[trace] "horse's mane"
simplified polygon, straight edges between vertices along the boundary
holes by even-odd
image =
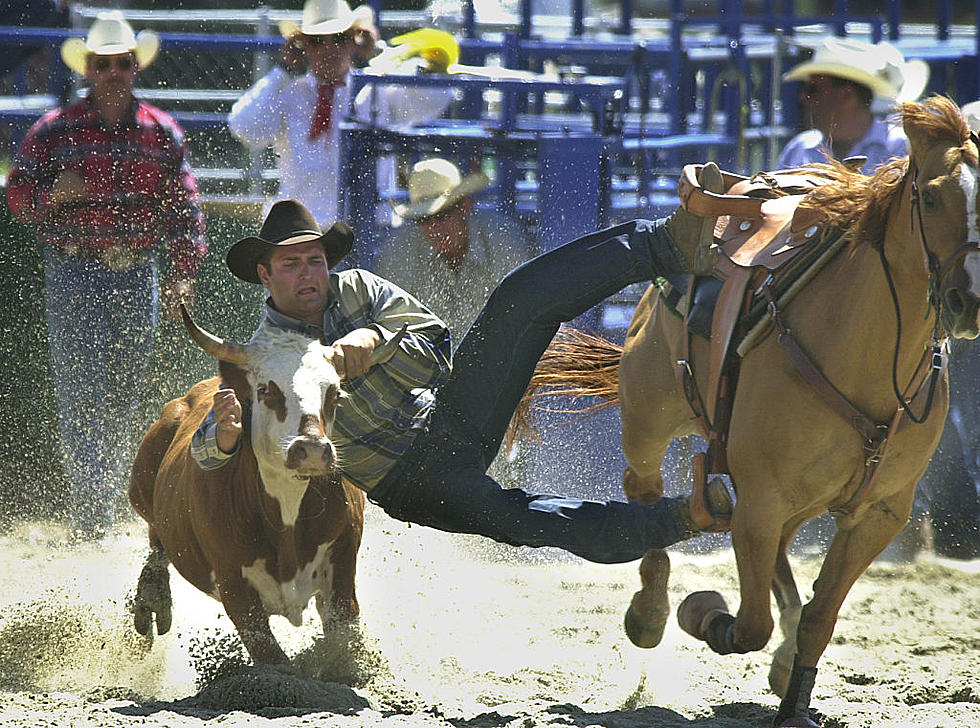
[[[909,157],[891,160],[877,168],[870,176],[851,170],[836,160],[810,165],[818,176],[828,181],[806,196],[801,205],[821,212],[829,225],[851,233],[852,244],[877,244],[883,240],[889,210],[897,195],[909,167]],[[946,141],[959,146],[961,156],[966,156],[976,163],[976,150],[964,145],[970,139],[970,129],[955,103],[947,97],[934,96],[921,103],[903,102],[900,111],[900,116],[906,129],[912,129],[936,142]]]

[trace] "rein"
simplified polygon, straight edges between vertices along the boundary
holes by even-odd
[[[928,242],[922,216],[921,200],[917,181],[919,168],[912,166],[910,228],[913,233],[918,222],[919,238],[926,257],[929,274],[927,298],[934,313],[934,322],[930,348],[932,360],[927,399],[921,415],[915,415],[899,388],[897,374],[902,328],[902,322],[897,292],[884,248],[884,242],[878,249],[879,257],[888,285],[896,316],[896,339],[893,356],[892,377],[893,391],[901,408],[913,423],[920,424],[927,420],[931,411],[936,387],[944,365],[943,349],[946,339],[941,323],[942,299],[939,293],[943,278],[947,275],[952,265],[971,252],[980,250],[980,241],[968,241],[955,250],[946,260],[941,263]],[[970,138],[980,150],[980,141],[975,132],[971,132]]]

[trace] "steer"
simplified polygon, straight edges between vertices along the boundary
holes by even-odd
[[[363,529],[364,494],[341,476],[330,434],[341,393],[341,381],[332,363],[333,348],[295,333],[261,325],[247,346],[225,341],[199,328],[182,307],[183,321],[195,343],[219,360],[220,382],[234,389],[240,401],[253,403],[243,414],[244,434],[238,451],[218,470],[202,470],[189,453],[190,440],[209,412],[219,381],[218,377],[195,384],[185,396],[170,401],[142,441],[133,466],[129,496],[134,509],[147,521],[151,551],[139,579],[133,608],[135,629],[146,636],[155,616],[158,635],[168,632],[172,618],[167,562],[192,584],[220,601],[255,663],[287,663],[287,658],[269,628],[269,615],[281,614],[297,627],[312,595],[324,627],[356,621],[359,610],[355,592],[356,557]],[[372,365],[391,357],[401,336],[374,351]]]

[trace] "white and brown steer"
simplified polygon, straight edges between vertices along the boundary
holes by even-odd
[[[220,380],[234,391],[241,402],[253,402],[239,450],[220,468],[203,471],[190,454],[190,439],[208,414],[219,378],[199,382],[183,397],[170,401],[144,438],[134,461],[129,497],[134,508],[148,523],[151,552],[138,582],[134,606],[135,627],[142,635],[150,632],[154,615],[159,635],[169,631],[172,616],[167,562],[195,587],[220,600],[255,663],[285,663],[288,659],[269,628],[269,615],[280,614],[299,627],[304,609],[313,595],[325,631],[331,623],[356,621],[359,609],[355,593],[356,558],[363,529],[364,494],[341,476],[330,436],[342,384],[332,363],[332,348],[293,332],[261,326],[247,346],[226,342],[197,327],[184,310],[184,322],[196,343],[219,360]],[[396,338],[373,353],[372,364],[389,359],[401,337]]]

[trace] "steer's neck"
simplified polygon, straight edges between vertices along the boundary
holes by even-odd
[[[309,481],[296,478],[290,472],[283,469],[281,460],[274,464],[268,463],[264,464],[256,452],[261,478],[264,490],[270,497],[278,503],[282,522],[286,526],[295,525],[298,518],[301,504],[306,493]]]

